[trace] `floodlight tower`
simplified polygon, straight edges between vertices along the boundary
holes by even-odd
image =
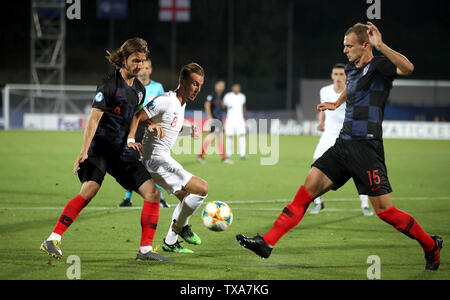
[[[30,66],[30,83],[38,85],[43,84],[56,84],[63,85],[65,81],[65,66],[66,62],[65,51],[66,21],[65,8],[66,0],[30,0],[31,6],[31,21]]]

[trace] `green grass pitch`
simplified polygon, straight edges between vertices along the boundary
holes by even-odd
[[[397,208],[409,212],[427,232],[441,235],[444,240],[440,269],[436,272],[425,272],[423,253],[417,242],[401,234],[375,216],[363,217],[360,210],[360,204],[353,182],[349,181],[341,190],[325,194],[325,209],[320,215],[311,215],[307,212],[301,223],[279,241],[268,260],[263,260],[235,243],[235,234],[242,233],[250,235],[266,233],[285,205],[289,203],[309,171],[313,152],[319,137],[293,136],[281,136],[279,142],[280,156],[277,164],[270,166],[260,166],[260,155],[250,155],[248,161],[242,161],[235,155],[235,165],[221,165],[219,154],[206,156],[207,164],[201,165],[196,162],[195,155],[173,155],[188,171],[206,180],[209,184],[209,200],[221,200],[229,203],[234,213],[233,225],[225,232],[211,232],[202,225],[199,212],[190,219],[194,229],[204,241],[201,246],[185,245],[196,252],[192,254],[164,254],[160,247],[168,228],[173,208],[161,209],[154,245],[164,255],[173,259],[173,263],[143,262],[134,261],[140,240],[140,207],[143,201],[137,194],[133,196],[134,207],[128,209],[116,208],[124,195],[122,188],[108,175],[98,195],[80,215],[63,237],[63,259],[59,262],[41,252],[38,246],[47,238],[66,203],[79,192],[80,185],[76,176],[72,174],[73,162],[81,147],[82,132],[0,131],[0,279],[67,279],[67,272],[71,264],[66,259],[73,254],[80,258],[80,279],[161,279],[165,280],[196,279],[255,280],[322,279],[367,279],[368,257],[374,254],[380,258],[380,279],[450,279],[450,250],[446,249],[450,239],[450,141],[406,140],[385,140],[386,161],[393,190],[392,197]],[[178,202],[173,195],[167,201],[174,206]]]

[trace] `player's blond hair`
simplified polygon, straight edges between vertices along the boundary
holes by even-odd
[[[132,38],[125,41],[120,48],[112,52],[106,51],[107,53],[106,59],[114,66],[118,69],[122,68],[124,59],[126,60],[129,56],[136,52],[145,53],[146,57],[149,52],[147,43],[144,39],[140,38]]]
[[[194,63],[190,63],[182,67],[181,72],[180,70],[179,80],[186,79],[190,78],[191,74],[197,74],[203,77],[205,76],[205,73],[203,68],[198,64],[193,62]]]
[[[358,42],[362,45],[363,43],[368,42],[369,42],[369,37],[367,31],[369,28],[369,26],[365,24],[360,23],[356,23],[356,24],[349,28],[348,29],[345,34],[345,36],[350,35],[348,34],[354,33],[357,37]]]

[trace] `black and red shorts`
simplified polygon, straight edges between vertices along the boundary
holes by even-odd
[[[311,165],[321,170],[334,184],[333,190],[337,190],[342,186],[352,177],[359,193],[371,196],[379,196],[393,192],[388,179],[384,151],[383,142],[379,140],[345,140],[338,138],[334,146],[329,149],[318,159]]]
[[[132,190],[137,192],[138,188],[146,181],[151,179],[151,176],[139,159],[140,157],[139,153],[133,149],[130,152],[120,155],[103,154],[103,155],[89,153],[88,159],[79,165],[78,176],[81,182],[83,183],[87,181],[94,181],[101,185],[107,172],[113,177],[114,177],[119,184],[126,190]]]

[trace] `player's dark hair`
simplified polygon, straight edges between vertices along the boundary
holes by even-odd
[[[350,35],[348,34],[354,33],[357,37],[358,41],[361,45],[365,42],[367,42],[369,41],[369,37],[368,36],[367,31],[369,28],[369,26],[365,24],[359,23],[357,23],[351,27],[346,31],[345,36]]]
[[[186,79],[190,78],[191,74],[195,73],[203,77],[205,76],[204,70],[199,64],[195,63],[191,63],[182,67],[181,72],[180,70],[179,80]]]
[[[122,68],[124,59],[126,60],[129,56],[136,52],[145,53],[147,56],[149,52],[147,43],[144,39],[140,38],[132,38],[125,41],[120,48],[112,52],[106,51],[108,55],[106,57],[107,60],[118,69]]]
[[[332,69],[345,69],[345,64],[341,63],[336,63],[333,67]]]

